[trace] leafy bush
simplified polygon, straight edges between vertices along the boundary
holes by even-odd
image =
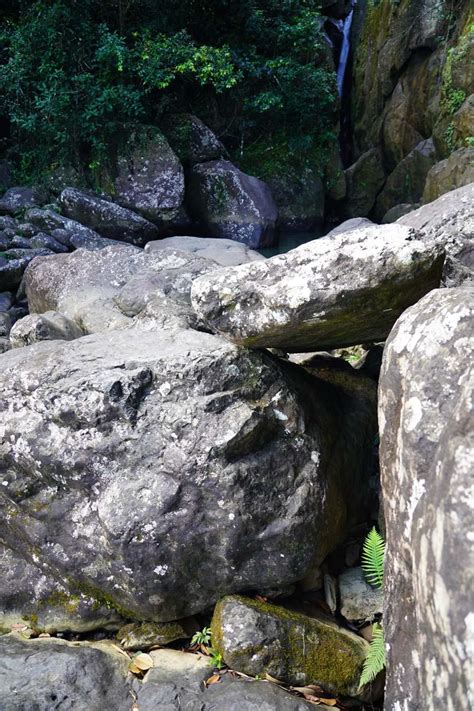
[[[0,14],[0,96],[11,125],[12,141],[21,159],[22,179],[48,173],[57,165],[97,169],[112,158],[126,125],[138,121],[158,124],[163,113],[191,111],[213,127],[236,157],[244,162],[256,145],[286,144],[288,161],[305,158],[312,149],[318,151],[332,132],[337,104],[335,81],[327,57],[316,0],[246,0],[237,4],[226,0],[184,0],[157,4],[152,0],[37,0],[32,3],[10,0]]]

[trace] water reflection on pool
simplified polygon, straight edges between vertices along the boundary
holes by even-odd
[[[322,231],[317,232],[293,233],[281,233],[277,244],[271,247],[260,248],[258,251],[266,257],[270,257],[287,252],[292,249],[322,236]]]

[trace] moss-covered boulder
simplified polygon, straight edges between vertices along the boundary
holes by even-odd
[[[426,203],[432,202],[442,195],[450,191],[474,182],[474,146],[459,149],[451,154],[448,158],[434,165],[428,173],[423,194],[423,202]]]
[[[278,211],[269,186],[264,182],[253,176],[244,173],[229,161],[223,160],[216,160],[194,165],[189,174],[187,201],[190,213],[200,228],[210,236],[231,239],[254,248],[269,246],[274,242]]]
[[[191,637],[192,633],[198,630],[197,624],[190,618],[188,620],[156,623],[154,622],[134,623],[130,623],[121,627],[117,634],[117,638],[124,649],[129,650],[140,650],[147,649],[153,646],[163,646],[169,644],[174,641]]]
[[[253,676],[265,673],[291,684],[317,684],[335,694],[356,695],[362,667],[369,646],[365,640],[328,619],[315,618],[274,605],[239,596],[229,596],[221,600],[216,606],[211,626],[213,647],[221,653],[226,663],[234,669]]]

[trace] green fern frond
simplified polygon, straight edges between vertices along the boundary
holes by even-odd
[[[385,653],[384,634],[383,629],[380,624],[376,623],[373,626],[373,637],[370,643],[367,656],[364,663],[359,685],[360,689],[366,684],[372,682],[376,677],[385,667]]]
[[[367,536],[363,546],[362,557],[362,568],[368,582],[375,587],[379,588],[383,587],[385,543],[383,537],[377,531],[374,526]]]

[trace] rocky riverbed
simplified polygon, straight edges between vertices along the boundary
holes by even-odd
[[[468,489],[472,466],[472,334],[474,310],[471,251],[474,219],[474,183],[451,192],[386,226],[352,219],[327,235],[267,260],[249,247],[258,231],[265,233],[268,215],[245,212],[243,240],[178,235],[156,240],[161,228],[130,208],[76,188],[65,188],[56,204],[46,205],[32,188],[12,188],[0,200],[3,251],[0,263],[1,386],[0,391],[0,708],[5,709],[206,709],[301,709],[382,703],[383,673],[369,686],[358,685],[375,621],[383,619],[387,644],[386,708],[466,708],[472,556]],[[388,540],[385,595],[368,584],[360,567],[361,547],[368,529],[376,523]]]

